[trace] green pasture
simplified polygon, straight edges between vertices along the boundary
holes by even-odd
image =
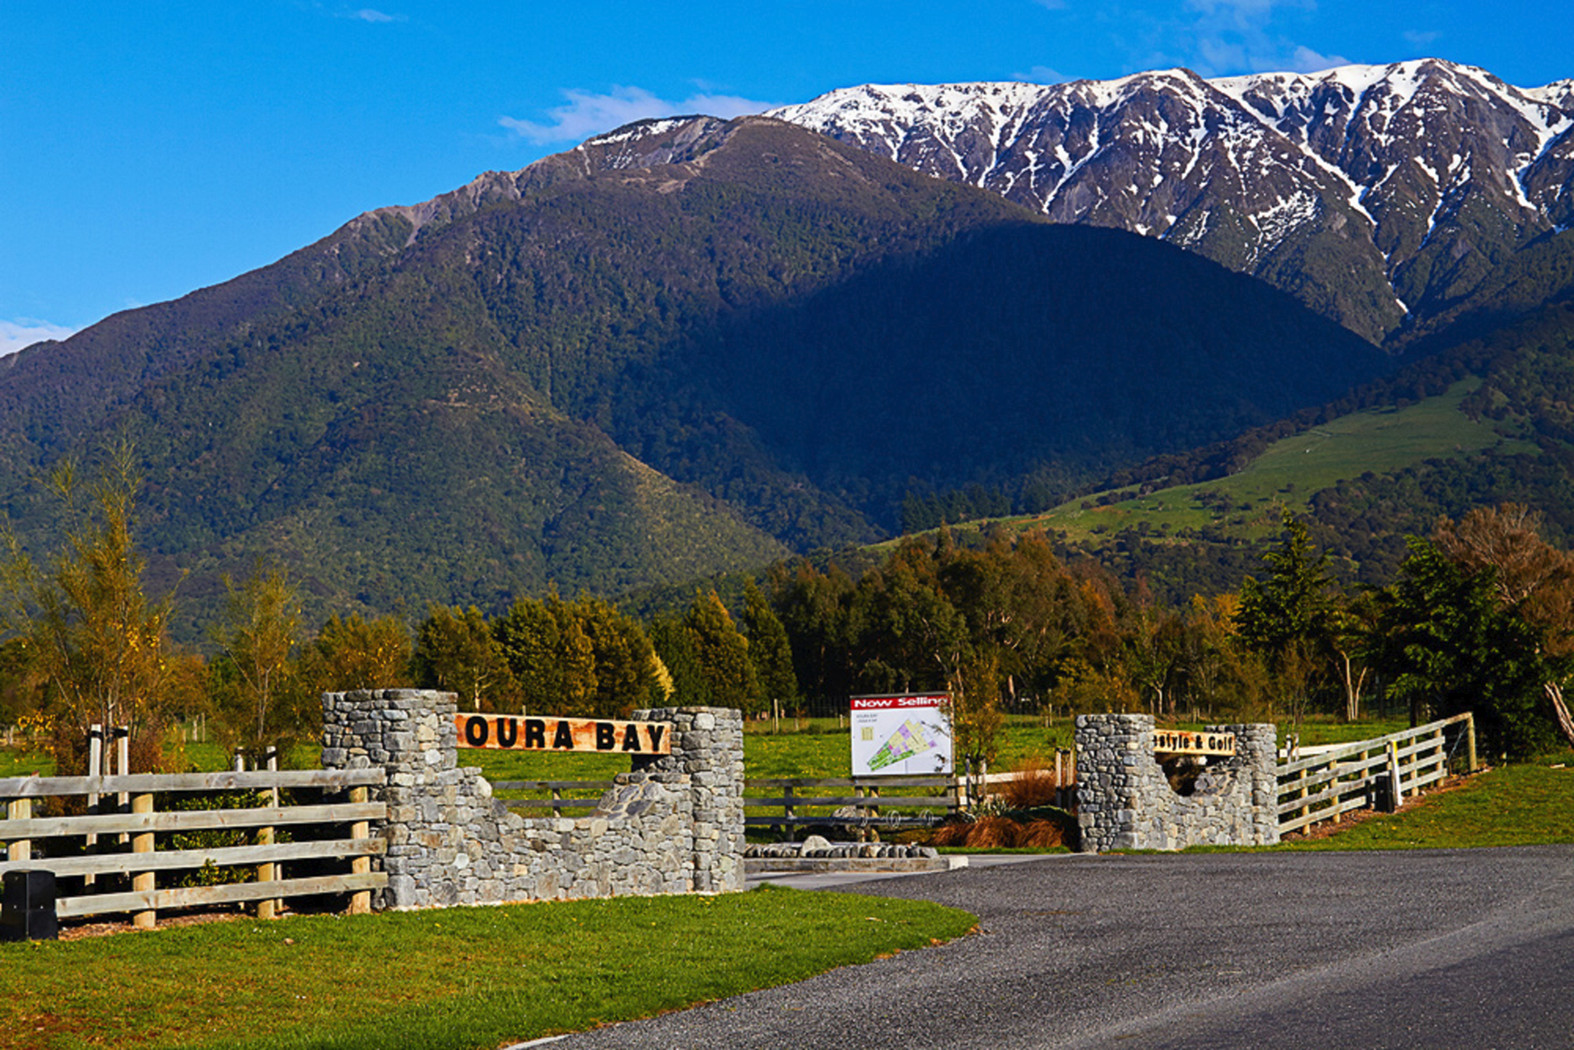
[[[1103,506],[1083,507],[1084,500],[1071,501],[1040,515],[1007,519],[1018,527],[1050,527],[1064,531],[1069,540],[1092,543],[1125,529],[1146,527],[1150,535],[1174,535],[1212,525],[1225,527],[1234,536],[1261,538],[1278,533],[1278,506],[1304,512],[1311,494],[1367,472],[1388,473],[1432,459],[1459,456],[1495,446],[1507,452],[1535,451],[1529,443],[1506,439],[1489,425],[1469,418],[1460,411],[1461,401],[1480,384],[1477,378],[1455,384],[1448,392],[1401,409],[1387,408],[1355,412],[1273,443],[1241,471],[1226,478],[1157,490],[1142,496],[1132,487],[1128,498]]]
[[[783,719],[777,732],[770,721],[745,722],[745,774],[751,779],[780,778],[837,778],[850,776],[850,740],[845,721],[834,718],[807,718],[799,720]],[[460,764],[478,766],[492,782],[516,780],[608,780],[629,768],[628,758],[620,754],[557,754],[525,751],[467,750],[461,753]],[[1071,716],[1007,715],[999,736],[995,771],[1007,771],[1038,759],[1052,766],[1055,750],[1072,748],[1075,722]],[[1302,744],[1338,743],[1379,736],[1409,727],[1406,720],[1374,719],[1350,723],[1325,717],[1312,717],[1301,724]],[[54,774],[53,758],[40,748],[0,749],[0,777]],[[184,743],[183,765],[195,771],[228,769],[229,756],[218,744]],[[302,768],[317,766],[317,748],[305,745],[291,758],[291,766]],[[1202,729],[1202,723],[1178,722],[1177,729]],[[1290,727],[1284,722],[1278,731],[1281,745]]]

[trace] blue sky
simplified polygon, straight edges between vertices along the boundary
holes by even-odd
[[[640,115],[702,111],[730,116],[860,83],[1099,78],[1182,64],[1208,75],[1394,61],[1432,55],[1485,67],[1511,83],[1530,87],[1574,75],[1574,8],[1564,3],[1343,0],[804,0],[800,2],[426,2],[422,0],[229,0],[225,3],[0,0],[0,199],[7,209],[0,247],[0,352],[85,325],[118,310],[171,298],[263,265],[327,234],[363,210],[431,198],[489,169],[510,170]]]

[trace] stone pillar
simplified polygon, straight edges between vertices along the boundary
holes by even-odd
[[[1143,807],[1143,797],[1151,788],[1145,767],[1137,760],[1145,747],[1151,760],[1153,717],[1106,714],[1076,716],[1077,780],[1080,851],[1089,852],[1140,848],[1136,827],[1137,815]]]
[[[694,855],[692,888],[699,892],[729,892],[743,889],[744,814],[743,810],[744,770],[742,713],[735,709],[708,707],[670,707],[635,711],[634,720],[668,722],[673,725],[672,755],[634,758],[633,768],[662,781],[688,780],[693,801]]]
[[[1235,733],[1237,750],[1234,756],[1210,758],[1187,795],[1176,793],[1154,753],[1154,718],[1149,715],[1078,715],[1076,722],[1078,758],[1078,818],[1083,852],[1129,849],[1177,850],[1192,845],[1264,845],[1278,842],[1276,727],[1270,724],[1210,725],[1206,731]]]
[[[455,875],[470,861],[453,811],[462,775],[457,763],[454,694],[422,690],[375,690],[323,695],[323,768],[386,767],[388,778],[385,794],[390,817],[382,832],[388,843],[383,863],[390,879],[383,906],[404,907],[454,904],[459,899]]]

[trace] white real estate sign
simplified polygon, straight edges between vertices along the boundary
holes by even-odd
[[[851,768],[853,776],[948,774],[952,772],[952,742],[948,694],[857,696],[850,698]]]

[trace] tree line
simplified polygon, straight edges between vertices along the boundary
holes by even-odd
[[[854,693],[947,690],[960,760],[988,763],[1005,713],[1145,710],[1166,719],[1298,721],[1314,711],[1355,719],[1374,698],[1405,705],[1417,721],[1471,709],[1492,752],[1519,758],[1574,735],[1563,693],[1574,672],[1574,558],[1541,537],[1536,514],[1517,504],[1478,509],[1408,541],[1407,555],[1385,586],[1348,586],[1337,579],[1301,521],[1286,512],[1280,540],[1233,592],[1172,604],[1158,600],[1140,579],[1130,587],[1093,560],[1062,557],[1046,533],[996,530],[967,545],[949,531],[900,540],[884,559],[856,574],[801,558],[775,565],[728,607],[713,589],[697,589],[686,607],[639,621],[597,596],[521,598],[500,614],[434,604],[414,628],[399,618],[331,617],[313,633],[304,628],[298,592],[283,568],[258,566],[243,580],[231,580],[207,657],[172,645],[167,632],[172,598],[148,598],[132,530],[136,480],[124,450],[100,476],[83,483],[68,464],[49,481],[66,523],[60,549],[38,562],[10,535],[0,562],[0,719],[45,722],[61,772],[85,770],[87,729],[93,723],[131,726],[134,769],[168,768],[181,760],[169,728],[176,719],[204,712],[229,748],[285,748],[318,735],[321,692],[361,688],[430,687],[455,692],[462,709],[610,717],[664,704],[716,704],[760,713],[775,705],[838,709]]]

